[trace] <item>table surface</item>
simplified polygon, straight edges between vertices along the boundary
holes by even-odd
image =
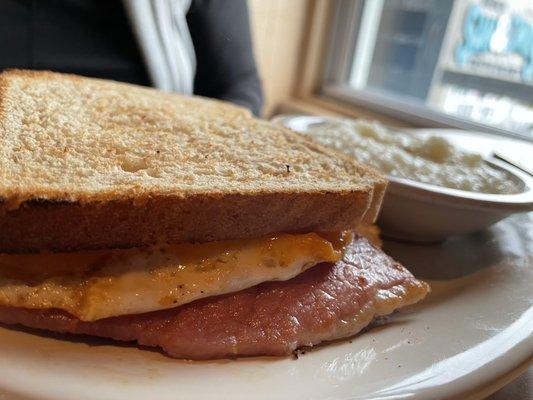
[[[533,398],[533,367],[531,367],[521,375],[515,380],[506,386],[487,398],[487,400],[529,400]]]

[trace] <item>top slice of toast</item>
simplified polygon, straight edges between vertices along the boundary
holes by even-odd
[[[0,74],[0,252],[11,252],[141,246],[161,242],[195,242],[253,237],[279,232],[330,231],[355,227],[362,220],[374,220],[387,182],[383,177],[346,156],[323,147],[303,136],[272,123],[252,117],[247,110],[224,102],[197,97],[189,97],[122,83],[49,72],[11,70]]]

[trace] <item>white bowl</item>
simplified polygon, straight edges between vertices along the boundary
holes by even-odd
[[[514,213],[529,211],[533,211],[533,177],[504,162],[492,158],[485,161],[492,166],[506,171],[523,190],[517,194],[490,194],[458,190],[395,177],[388,175],[389,183],[378,222],[385,235],[399,239],[420,242],[439,242],[452,235],[463,234],[480,230]],[[425,130],[412,134],[435,135],[451,138],[452,143],[460,146],[461,141],[478,144],[484,155],[490,154],[490,149],[501,148],[504,143],[522,150],[532,145],[528,143],[506,138],[492,137],[482,133],[451,130]],[[310,125],[327,122],[328,117],[305,116],[278,116],[273,120],[301,133],[307,133]]]
[[[502,195],[470,192],[432,185],[394,177],[389,177],[389,185],[384,200],[378,222],[386,235],[396,238],[420,242],[439,242],[452,235],[468,233],[485,228],[516,212],[529,211],[533,210],[533,184],[528,175],[497,160],[486,161],[494,167],[507,171],[524,190],[520,194]]]

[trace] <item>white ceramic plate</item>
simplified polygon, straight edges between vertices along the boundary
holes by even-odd
[[[408,130],[415,136],[435,136],[444,137],[458,147],[470,152],[474,151],[483,155],[494,168],[502,170],[522,188],[522,193],[504,195],[480,193],[452,189],[406,179],[389,176],[389,183],[380,215],[379,224],[387,236],[418,242],[439,242],[451,236],[480,230],[514,213],[533,210],[533,178],[524,172],[504,162],[490,157],[494,150],[517,159],[523,164],[533,168],[533,144],[522,141],[476,132],[442,129]],[[333,117],[295,115],[282,115],[272,119],[298,132],[307,133],[313,125],[328,123]]]
[[[480,233],[451,239],[440,246],[417,246],[387,241],[385,249],[419,276],[430,281],[433,291],[424,302],[392,317],[388,325],[375,328],[348,341],[341,341],[309,351],[297,360],[286,358],[256,358],[210,362],[185,362],[168,358],[158,352],[127,345],[117,345],[109,341],[39,334],[34,331],[0,327],[0,399],[52,399],[56,400],[123,399],[233,399],[440,399],[444,398],[481,399],[505,384],[524,370],[533,355],[533,213],[513,216]]]

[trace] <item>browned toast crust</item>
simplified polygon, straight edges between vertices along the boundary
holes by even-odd
[[[269,193],[250,195],[241,194],[225,195],[201,195],[184,198],[176,197],[153,197],[143,202],[128,200],[85,203],[38,201],[27,201],[17,208],[0,214],[0,252],[34,252],[44,250],[62,251],[67,250],[139,246],[163,242],[201,242],[256,237],[278,232],[334,231],[353,228],[367,215],[375,215],[377,210],[369,210],[368,194],[364,192],[333,193],[329,192],[310,193]]]

